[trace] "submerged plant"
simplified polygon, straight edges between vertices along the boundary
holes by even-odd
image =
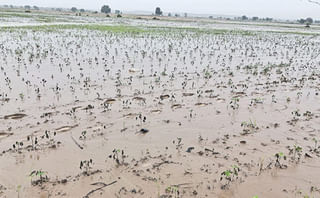
[[[31,179],[31,183],[32,185],[36,185],[40,184],[40,185],[45,182],[49,180],[47,174],[47,172],[40,170],[36,170],[32,171],[29,175],[29,176]],[[36,180],[32,180],[35,176],[36,178]]]
[[[278,152],[280,153],[276,153],[275,156],[276,158],[275,167],[282,168],[286,168],[287,166],[281,163],[281,159],[287,160],[286,159],[286,157],[283,152]]]
[[[85,175],[89,175],[89,171],[92,169],[93,161],[92,159],[88,159],[90,160],[86,160],[80,161],[80,168],[79,166],[80,170],[84,171],[82,173]]]
[[[299,162],[301,158],[302,154],[302,147],[295,145],[294,144],[293,148],[289,148],[289,154],[291,155],[293,154],[292,160],[296,162]]]
[[[109,155],[109,158],[113,159],[116,162],[117,166],[123,165],[127,165],[124,160],[125,160],[126,157],[124,153],[124,150],[116,149],[113,150],[111,155]]]
[[[80,140],[84,140],[88,137],[86,137],[87,131],[82,131],[80,136],[79,138]]]
[[[168,186],[165,190],[166,193],[169,194],[173,195],[175,197],[173,198],[178,198],[180,194],[178,186]]]
[[[240,100],[239,97],[233,97],[230,102],[231,103],[229,103],[231,108],[234,110],[238,109],[239,108],[239,104],[238,104]]]
[[[225,189],[228,188],[228,187],[230,183],[231,182],[237,179],[238,179],[238,177],[240,169],[237,165],[233,165],[231,169],[226,170],[221,173],[220,181],[224,180],[225,181],[224,185],[221,186],[221,189]]]
[[[318,145],[317,147],[318,141],[316,138],[311,139],[313,140],[315,144],[314,147],[314,151],[317,151],[318,149]]]
[[[250,119],[248,122],[244,121],[241,123],[241,127],[243,127],[243,130],[242,135],[244,135],[248,134],[253,133],[259,130],[259,128],[255,120],[254,122]]]
[[[31,144],[32,150],[35,150],[38,143],[38,141],[37,136],[36,138],[33,134],[29,136],[27,136],[27,141],[31,141]]]

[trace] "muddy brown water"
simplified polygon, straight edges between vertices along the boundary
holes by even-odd
[[[241,197],[320,197],[319,164],[320,101],[319,40],[312,36],[264,33],[248,36],[236,34],[212,35],[189,32],[165,32],[161,34],[144,33],[140,35],[108,33],[84,30],[62,30],[58,32],[48,32],[25,30],[17,30],[9,32],[1,32],[0,58],[0,103],[0,197],[83,197],[92,190],[115,181],[112,185],[92,193],[89,197]],[[33,170],[42,170],[47,178],[37,185],[31,185],[41,176],[29,176]],[[230,183],[221,173],[229,170],[233,173],[234,164],[240,169],[238,175],[231,174]],[[94,162],[88,166],[87,173],[79,167],[81,161],[90,159]],[[280,163],[288,167],[284,169],[275,166],[277,153],[283,153]],[[302,147],[295,152],[288,151],[295,147]],[[140,133],[141,128],[147,129],[147,133]],[[118,161],[112,158],[114,154],[119,157]]]

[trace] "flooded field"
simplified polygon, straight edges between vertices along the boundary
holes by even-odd
[[[60,21],[41,23],[37,20],[23,17],[13,18],[2,16],[1,21],[7,20],[0,30],[0,197],[159,197],[163,198],[194,197],[244,198],[285,197],[320,197],[320,95],[320,29],[317,25],[309,29],[295,25],[242,23],[195,21],[178,21],[139,19],[111,19],[88,17],[74,21],[62,15]],[[26,21],[21,26],[20,18]]]

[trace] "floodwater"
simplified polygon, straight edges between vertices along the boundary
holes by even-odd
[[[0,197],[242,197],[320,197],[319,166],[320,92],[320,41],[317,35],[311,35],[265,32],[282,28],[270,27],[262,31],[260,26],[238,25],[237,29],[256,30],[254,34],[243,35],[239,33],[209,34],[183,30],[179,31],[145,32],[137,34],[106,32],[83,29],[62,29],[58,31],[36,31],[26,28],[0,31]],[[178,26],[184,22],[145,21],[155,26]],[[142,20],[124,20],[133,26],[140,24]],[[231,25],[218,25],[224,29],[234,30]],[[197,26],[188,22],[183,27]]]

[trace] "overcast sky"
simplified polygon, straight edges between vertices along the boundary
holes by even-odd
[[[43,7],[61,7],[68,8],[73,6],[80,8],[99,10],[102,4],[106,4],[111,6],[112,10],[117,9],[124,11],[154,11],[155,7],[159,6],[165,12],[184,12],[200,14],[207,14],[242,15],[268,17],[287,19],[292,19],[310,17],[320,19],[320,5],[308,2],[310,0],[0,0],[0,4],[25,5],[35,5]],[[316,1],[320,2],[320,0],[312,0]]]

